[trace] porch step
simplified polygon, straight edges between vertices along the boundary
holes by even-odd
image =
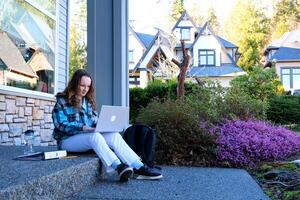
[[[22,154],[24,147],[8,146],[0,146],[0,172],[1,176],[0,183],[0,199],[64,199],[96,183],[100,178],[100,163],[98,158],[92,155],[85,155],[71,159],[61,159],[42,161],[19,161],[11,159]],[[37,151],[47,151],[56,150],[56,147],[40,147],[35,149]]]

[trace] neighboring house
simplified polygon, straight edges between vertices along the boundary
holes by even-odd
[[[135,32],[133,28],[130,25],[128,28],[128,41],[129,39],[128,46],[128,58],[129,78],[129,87],[139,86],[140,84],[140,77],[139,72],[134,71],[134,69],[136,65],[144,53],[150,46],[154,38],[154,36],[149,34]]]
[[[53,54],[52,53],[48,53],[42,50],[43,49],[38,49],[34,51],[34,52],[31,56],[29,62],[28,60],[28,65],[35,71],[39,78],[37,85],[37,91],[40,91],[48,93],[53,93],[54,91],[54,83],[53,85],[54,79],[54,70],[55,66]]]
[[[275,64],[276,72],[280,78],[281,81],[285,90],[287,91],[289,90],[300,89],[300,29],[290,32],[285,33],[281,38],[272,42],[266,49],[264,53],[265,55],[265,67],[271,67],[273,62]]]
[[[184,40],[185,42],[185,48],[191,48],[198,34],[198,29],[199,29],[196,24],[189,15],[186,11],[184,12],[183,12],[180,18],[179,18],[174,26],[171,31],[174,36],[175,36],[176,40],[175,53],[178,59],[181,60],[182,60],[181,40]]]
[[[173,58],[177,59],[176,58],[171,44],[172,40],[171,36],[162,30],[158,30],[157,34],[155,36],[150,45],[144,53],[135,67],[133,71],[138,74],[140,78],[140,82],[139,87],[143,88],[147,86],[148,82],[154,80],[154,77],[158,77],[162,79],[171,79],[175,77],[178,73],[179,69],[172,61]]]
[[[180,61],[182,60],[181,40],[185,40],[185,48],[188,48],[192,57],[192,65],[187,73],[187,77],[191,79],[197,78],[198,79],[205,79],[219,81],[222,86],[228,87],[231,80],[237,76],[244,74],[246,73],[236,64],[240,56],[237,46],[226,40],[214,34],[207,22],[203,27],[198,27],[187,12],[183,12],[181,16],[172,29],[170,35],[160,30],[156,36],[156,38],[144,54],[138,64],[136,65],[135,70],[140,70],[140,76],[143,83],[139,85],[144,88],[153,77],[160,77],[160,73],[155,74],[156,71],[163,71],[166,76],[162,76],[163,78],[168,79],[175,77],[178,73],[179,69],[170,61],[174,58]],[[156,61],[161,50],[163,57],[167,62],[162,63],[167,63],[170,67],[165,67],[159,62]],[[165,39],[166,43],[162,43],[160,37]]]
[[[34,70],[30,67],[28,65],[25,61],[21,53],[14,42],[11,39],[6,32],[0,32],[0,57],[2,61],[2,62],[6,67],[0,69],[0,76],[2,81],[0,84],[5,85],[13,85],[20,81],[29,83],[32,86],[36,84],[38,78]]]
[[[230,42],[214,34],[208,23],[206,23],[200,30],[196,37],[194,42],[189,49],[192,51],[193,58],[193,62],[192,66],[188,72],[187,71],[187,76],[193,78],[206,79],[210,80],[217,81],[224,87],[228,87],[231,80],[237,76],[241,75],[246,73],[236,64],[240,55],[238,52],[238,47]]]

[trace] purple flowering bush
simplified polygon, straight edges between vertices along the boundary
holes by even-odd
[[[233,166],[244,166],[255,167],[259,162],[266,161],[272,161],[282,159],[300,151],[300,136],[293,132],[285,128],[261,121],[250,120],[246,121],[236,120],[228,121],[221,125],[213,131],[216,133],[216,130],[220,134],[216,141],[217,145],[217,158],[221,161],[229,162]]]

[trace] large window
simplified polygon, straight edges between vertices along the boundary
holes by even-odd
[[[299,89],[300,87],[300,68],[282,68],[281,71],[281,80],[285,90],[294,89]]]
[[[55,49],[55,29],[56,21],[55,16],[56,4],[56,0],[0,0],[0,81],[0,85],[4,85],[49,93],[53,94],[54,92]]]
[[[191,39],[190,28],[182,28],[180,29],[181,31],[181,39],[184,40],[189,41]]]
[[[200,66],[215,66],[215,50],[199,50],[198,53],[198,59],[199,57],[198,64]]]

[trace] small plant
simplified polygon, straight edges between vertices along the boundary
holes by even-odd
[[[263,161],[272,161],[282,159],[300,151],[300,136],[289,130],[279,126],[275,126],[267,122],[251,120],[247,121],[235,120],[233,121],[229,121],[219,126],[219,136],[217,140],[217,158],[222,161],[228,161],[233,166],[246,166],[255,167],[259,163]]]

